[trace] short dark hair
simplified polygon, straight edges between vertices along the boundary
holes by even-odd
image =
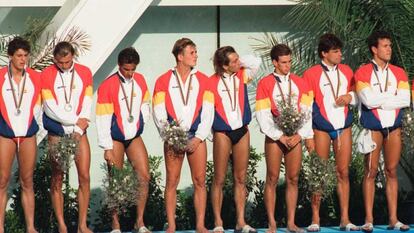
[[[29,42],[21,37],[14,37],[8,44],[7,54],[10,56],[13,56],[16,51],[20,49],[21,49],[29,53],[31,52],[31,47]]]
[[[373,54],[371,47],[377,47],[380,39],[389,39],[391,42],[391,34],[385,31],[375,31],[367,38],[367,42],[369,50],[372,56]]]
[[[64,57],[70,54],[74,56],[76,56],[76,53],[74,48],[71,43],[70,43],[66,41],[62,41],[62,42],[57,43],[53,51],[53,56],[55,57],[59,56],[60,57]]]
[[[177,40],[174,45],[172,51],[173,54],[177,62],[178,60],[178,55],[183,53],[184,50],[187,46],[191,46],[196,47],[195,43],[190,39],[188,38],[182,38],[178,40]]]
[[[281,56],[291,55],[292,53],[291,49],[286,45],[284,44],[278,44],[274,46],[273,46],[271,50],[270,55],[272,61],[274,60],[278,61],[280,55]]]
[[[129,47],[124,49],[119,53],[118,58],[118,65],[129,64],[133,64],[138,65],[140,61],[140,57],[137,51],[133,47]]]
[[[225,46],[216,50],[213,60],[214,67],[216,74],[221,75],[224,73],[224,69],[223,66],[225,65],[229,65],[230,60],[228,56],[233,53],[236,53],[235,49],[233,47],[229,46]]]
[[[323,52],[329,52],[329,50],[338,49],[342,49],[343,45],[342,41],[336,36],[333,34],[328,33],[323,35],[322,35],[319,40],[318,49],[318,54],[320,58],[323,58],[322,53]]]

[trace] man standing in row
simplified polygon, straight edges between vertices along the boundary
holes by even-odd
[[[388,33],[381,31],[377,31],[370,35],[368,39],[368,46],[373,58],[371,62],[362,66],[356,71],[355,76],[358,96],[361,101],[361,114],[360,121],[363,127],[371,132],[368,135],[377,147],[365,156],[365,171],[363,183],[363,190],[366,216],[365,223],[362,227],[363,232],[373,232],[373,208],[375,192],[375,178],[377,174],[379,163],[379,159],[382,149],[385,163],[386,189],[389,219],[389,225],[388,229],[404,231],[409,231],[409,226],[401,223],[397,217],[398,182],[397,173],[397,169],[401,154],[401,141],[402,109],[410,106],[410,95],[408,79],[406,74],[402,68],[393,65],[389,63],[392,55],[391,37]]]
[[[341,212],[340,225],[340,230],[351,231],[355,231],[360,229],[349,221],[349,197],[350,187],[348,174],[352,151],[352,138],[351,127],[353,118],[352,113],[349,108],[350,104],[355,105],[357,101],[354,89],[353,73],[350,67],[341,63],[342,57],[342,41],[333,34],[326,34],[321,36],[318,47],[318,54],[321,59],[321,63],[306,70],[303,76],[314,93],[314,99],[312,115],[314,134],[314,144],[307,148],[311,151],[314,149],[319,156],[324,159],[329,159],[331,143],[332,144],[335,156],[337,177],[338,182],[337,186],[337,190]],[[311,232],[320,231],[320,221],[319,214],[321,195],[314,195],[312,198],[312,224],[306,229]]]
[[[88,233],[92,232],[87,226],[87,216],[90,194],[90,148],[86,132],[89,125],[93,91],[92,86],[92,74],[88,67],[74,62],[75,51],[72,45],[68,42],[60,42],[56,46],[53,52],[54,58],[54,64],[43,70],[41,76],[43,108],[44,112],[43,119],[44,128],[48,131],[48,141],[49,145],[57,144],[62,137],[66,135],[70,135],[79,141],[75,163],[77,168],[79,185],[78,194],[79,215],[78,222],[78,233]],[[64,198],[62,192],[62,184],[64,173],[55,162],[51,160],[52,169],[51,190],[50,189],[52,202],[58,224],[60,233],[67,233],[67,228],[64,219]],[[57,153],[53,151],[49,153]]]

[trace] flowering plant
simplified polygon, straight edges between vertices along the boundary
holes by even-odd
[[[165,122],[163,127],[161,130],[161,136],[162,140],[166,143],[169,148],[173,150],[176,154],[183,154],[187,145],[188,139],[188,131],[181,126],[180,126],[179,122],[175,121],[170,121],[172,122]]]
[[[51,158],[53,163],[55,163],[62,172],[67,173],[69,170],[73,160],[74,160],[76,155],[77,155],[78,150],[79,142],[73,135],[65,135],[61,137],[60,137],[58,142],[56,143],[49,143],[47,149]]]
[[[403,114],[402,123],[402,138],[404,145],[405,149],[404,150],[408,152],[410,152],[414,151],[414,112],[409,109],[406,109]]]
[[[334,191],[336,183],[335,161],[331,158],[327,160],[319,157],[316,153],[317,152],[313,152],[308,155],[304,157],[302,167],[304,181],[303,183],[305,184],[309,194],[314,195],[312,194],[320,195],[322,198],[330,195]]]
[[[118,168],[113,165],[107,166],[105,163],[102,167],[106,168],[106,176],[103,180],[104,192],[103,204],[110,210],[115,210],[119,212],[125,213],[130,206],[136,205],[139,194],[139,181],[138,177],[129,162],[125,160],[123,168]]]
[[[305,112],[299,112],[297,108],[296,109],[295,104],[290,104],[282,101],[278,101],[280,102],[277,102],[277,112],[275,117],[274,115],[274,121],[278,127],[283,133],[283,134],[287,136],[291,136],[295,135],[298,131],[304,124],[309,117],[309,114]]]

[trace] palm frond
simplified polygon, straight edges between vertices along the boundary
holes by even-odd
[[[312,46],[303,46],[300,41],[294,39],[290,39],[284,36],[279,36],[279,37],[275,34],[269,33],[265,33],[262,38],[251,38],[254,42],[251,46],[260,56],[264,62],[264,65],[268,71],[274,70],[270,56],[270,52],[272,47],[280,43],[288,45],[292,50],[292,72],[299,74],[303,73],[304,70],[313,64],[316,59],[317,55],[314,49],[310,49]],[[307,57],[315,57],[310,62],[304,58]]]
[[[16,34],[12,34],[10,35],[0,35],[0,67],[8,64],[9,59],[8,58],[7,51],[8,45],[11,40],[17,36]]]
[[[76,57],[84,54],[89,50],[91,46],[91,42],[88,34],[84,31],[77,27],[71,27],[70,29],[66,30],[58,37],[56,36],[48,42],[37,56],[33,56],[36,58],[31,62],[31,68],[38,70],[42,70],[53,63],[53,50],[56,44],[63,41],[66,41],[72,44],[75,49]]]

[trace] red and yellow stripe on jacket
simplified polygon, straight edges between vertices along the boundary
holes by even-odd
[[[91,119],[90,118],[93,91],[92,84],[92,74],[89,68],[80,64],[75,63],[69,71],[65,72],[59,70],[56,65],[52,65],[44,69],[41,75],[42,96],[43,108],[44,112],[43,119],[44,128],[51,134],[58,135],[70,134],[74,132],[78,132],[82,135],[84,132],[75,124],[79,118]],[[73,85],[72,96],[70,103],[72,106],[72,110],[68,112],[64,109],[66,103],[64,91],[63,87],[66,89],[67,95],[69,95],[70,89],[71,72],[75,72]],[[63,84],[60,75],[63,75],[64,82]]]
[[[0,135],[8,138],[23,137],[30,137],[36,134],[39,129],[39,124],[41,127],[41,121],[37,122],[37,119],[41,118],[37,115],[41,115],[40,86],[40,74],[30,68],[26,68],[24,72],[26,76],[26,80],[22,102],[20,107],[21,113],[18,115],[15,114],[17,109],[14,102],[12,89],[13,87],[17,96],[17,89],[22,85],[22,81],[19,86],[13,81],[11,87],[9,79],[9,67],[6,66],[0,69],[0,91],[1,95],[0,102]],[[19,98],[17,97],[17,102]]]
[[[155,123],[160,131],[166,122],[177,121],[183,127],[196,137],[204,141],[210,133],[214,115],[214,96],[209,89],[209,80],[206,75],[194,69],[191,70],[190,76],[192,76],[191,86],[189,87],[189,78],[187,78],[186,82],[183,86],[185,96],[186,91],[190,88],[189,98],[187,106],[184,105],[180,92],[179,84],[176,77],[173,73],[174,69],[171,69],[157,79],[155,84],[153,96],[153,114]]]
[[[389,64],[383,69],[379,68],[374,62],[362,66],[356,71],[355,76],[358,96],[361,102],[360,117],[360,121],[363,127],[368,129],[377,130],[392,127],[397,127],[401,126],[402,113],[399,109],[410,106],[410,90],[407,76],[402,68]],[[387,73],[388,71],[388,82],[385,83]],[[378,81],[374,72],[374,71],[378,73]],[[387,90],[385,92],[385,86],[387,86]]]
[[[150,116],[150,96],[144,76],[135,72],[131,80],[126,80],[118,71],[104,80],[98,89],[98,93],[96,109],[96,120],[99,146],[105,150],[112,149],[113,145],[113,140],[122,141],[129,140],[134,138],[140,136],[143,131],[144,125],[148,120]],[[124,87],[127,98],[128,104],[130,103],[132,84],[134,85],[133,102],[131,113],[134,119],[131,123],[128,120],[129,114],[124,95],[121,88],[121,81]]]
[[[291,103],[295,105],[299,111],[306,112],[310,115],[312,109],[313,97],[314,99],[313,92],[308,86],[306,82],[301,78],[293,74],[289,74],[285,76],[277,75],[279,74],[272,73],[260,80],[257,87],[256,98],[256,118],[260,128],[261,132],[270,138],[276,141],[283,135],[283,132],[279,129],[274,120],[277,115],[278,109],[278,103],[282,102],[282,93],[280,93],[278,86],[276,82],[279,82],[285,100],[289,100],[289,77],[291,80]],[[308,139],[313,137],[312,122],[312,118],[309,117],[298,133],[303,139]]]

